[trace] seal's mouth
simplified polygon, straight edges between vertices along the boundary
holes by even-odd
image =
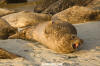
[[[78,48],[80,44],[77,43],[75,44],[76,43],[72,44],[72,46],[75,50],[76,49]]]

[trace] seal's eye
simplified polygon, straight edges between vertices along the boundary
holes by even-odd
[[[71,40],[75,39],[75,36],[71,36],[70,40]]]

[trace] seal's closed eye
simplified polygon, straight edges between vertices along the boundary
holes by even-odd
[[[72,35],[70,39],[70,40],[74,40],[76,36],[74,35]]]

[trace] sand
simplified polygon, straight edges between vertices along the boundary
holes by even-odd
[[[100,66],[100,22],[91,22],[87,23],[81,24],[76,24],[75,27],[77,28],[78,32],[78,36],[84,40],[84,44],[81,46],[80,50],[77,51],[73,53],[65,54],[59,54],[55,53],[49,49],[48,49],[43,46],[38,42],[32,41],[34,42],[18,39],[14,39],[0,40],[0,48],[3,48],[7,50],[8,51],[21,56],[20,58],[12,59],[14,60],[8,59],[0,59],[0,66],[51,66],[49,65],[54,66],[59,66],[57,65],[62,66]]]

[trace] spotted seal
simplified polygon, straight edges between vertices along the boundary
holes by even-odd
[[[35,13],[30,11],[21,11],[21,12],[10,14],[2,17],[2,19],[6,20],[12,27],[17,28],[21,28],[32,25],[38,23],[48,21],[52,20],[51,19],[51,15],[39,13]]]
[[[82,44],[83,41],[78,37],[77,36],[77,31],[73,25],[67,22],[44,22],[39,24],[25,29],[20,32],[16,33],[16,34],[9,37],[11,39],[12,37],[12,39],[16,38],[25,39],[31,40],[35,40],[39,42],[50,49],[51,49],[56,52],[59,53],[69,53],[74,51],[78,48],[80,44]]]

